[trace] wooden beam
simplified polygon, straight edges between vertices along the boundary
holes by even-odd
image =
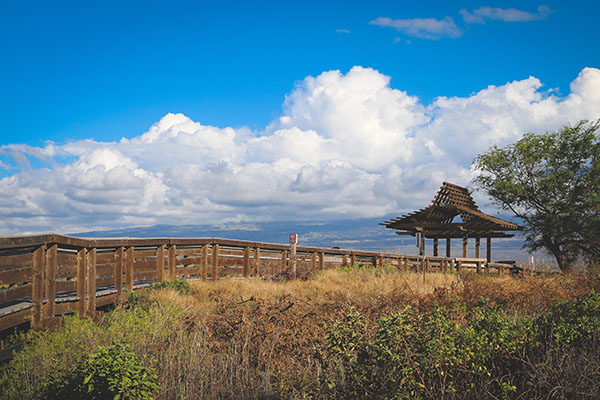
[[[451,238],[447,237],[449,238],[446,238],[446,257],[451,257]]]
[[[164,280],[164,263],[165,249],[165,245],[163,244],[159,246],[158,245],[156,252],[156,278],[157,282],[163,282]]]
[[[121,302],[122,287],[122,283],[123,267],[125,259],[124,249],[125,248],[121,246],[116,250],[115,255],[115,282],[116,296],[117,302]]]
[[[133,287],[134,253],[134,248],[135,247],[131,246],[126,249],[126,254],[125,273],[126,287],[129,291],[133,291]]]
[[[218,262],[219,258],[219,244],[213,244],[212,249],[212,279],[214,280],[218,280],[219,278]]]
[[[46,304],[44,308],[44,318],[53,318],[55,315],[56,286],[56,284],[58,245],[55,244],[49,248],[46,252],[46,286],[45,290],[46,294]]]
[[[492,248],[491,243],[492,238],[490,237],[488,237],[486,241],[486,257],[488,262],[492,262],[491,256],[491,252]]]
[[[95,316],[96,308],[96,268],[97,252],[96,248],[92,248],[88,253],[87,267],[88,282],[87,293],[88,297],[87,306],[87,315],[93,318]]]
[[[168,261],[169,279],[175,279],[176,277],[176,263],[177,259],[176,250],[176,246],[177,245],[173,244],[169,246],[168,251]]]
[[[258,278],[260,275],[261,271],[260,252],[260,248],[258,247],[256,247],[254,253],[254,260],[255,266],[254,264],[255,270],[255,274]]]
[[[44,244],[35,250],[33,254],[33,265],[32,288],[32,300],[33,304],[31,325],[33,329],[40,330],[43,328],[42,317],[43,293],[44,289],[45,266],[46,256],[45,254],[46,248]]]
[[[201,247],[201,276],[203,280],[207,280],[208,262],[208,244],[206,244]]]
[[[436,236],[433,240],[433,256],[437,257],[438,255],[438,239]]]
[[[86,314],[86,297],[87,275],[87,259],[86,248],[82,248],[77,253],[77,295],[79,299],[78,301],[77,308],[78,314],[81,319],[85,318]]]
[[[248,278],[250,274],[250,249],[249,247],[245,247],[243,253],[243,274],[244,278]]]

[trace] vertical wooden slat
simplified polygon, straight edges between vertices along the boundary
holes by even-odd
[[[256,247],[254,253],[255,272],[255,276],[260,277],[261,271],[260,250],[260,247]]]
[[[133,291],[133,282],[134,262],[134,250],[135,252],[133,245],[126,250],[126,286],[129,291]]]
[[[351,254],[351,265],[353,268],[356,264],[356,256],[353,254]]]
[[[325,257],[324,252],[319,252],[319,270],[323,270],[324,268],[324,259]]]
[[[77,295],[79,299],[78,302],[77,308],[79,316],[82,320],[86,315],[86,298],[87,276],[87,248],[82,248],[77,253]]]
[[[168,263],[169,275],[169,279],[173,279],[176,278],[175,268],[176,264],[176,244],[175,246],[174,244],[169,246],[168,253]]]
[[[468,256],[468,237],[464,236],[466,237],[463,237],[463,258],[467,258]]]
[[[373,267],[377,268],[375,267],[379,266],[377,264],[378,258],[375,256],[373,256],[372,259],[372,263]]]
[[[88,297],[87,308],[87,315],[91,317],[95,317],[96,305],[96,255],[97,251],[96,248],[92,248],[88,253],[88,286],[87,293]]]
[[[446,238],[446,257],[451,257],[451,238]]]
[[[41,246],[33,252],[33,265],[32,288],[32,300],[33,304],[31,325],[33,329],[40,330],[43,328],[42,319],[43,292],[44,288],[45,262],[46,258],[45,251],[46,250],[45,246]]]
[[[279,272],[282,273],[286,271],[287,261],[287,251],[285,250],[284,249],[281,253],[281,261],[280,268]]]
[[[164,264],[165,250],[165,246],[164,244],[159,246],[158,247],[156,251],[156,278],[157,282],[163,282],[164,280]]]
[[[214,244],[212,248],[212,272],[213,274],[212,279],[215,280],[219,279],[218,259],[219,255],[219,246],[218,244]]]
[[[475,256],[476,258],[480,258],[480,253],[481,239],[480,237],[476,237],[476,247]]]
[[[244,278],[248,278],[250,274],[250,249],[249,247],[245,247],[243,253],[243,272]]]
[[[438,239],[436,236],[433,241],[433,256],[437,257],[438,255]]]
[[[317,266],[317,256],[315,252],[312,252],[311,255],[311,270],[314,271],[316,270]]]
[[[124,247],[119,247],[115,253],[115,280],[116,300],[119,304],[121,300],[122,288],[122,283],[124,259]]]
[[[56,285],[57,261],[58,249],[58,245],[55,244],[46,251],[46,286],[45,290],[46,296],[46,304],[44,308],[44,317],[51,318],[55,316]]]
[[[492,247],[491,246],[491,242],[492,238],[490,237],[488,237],[486,241],[486,257],[488,262],[492,262],[491,255],[491,251]]]
[[[203,280],[207,280],[208,259],[208,245],[203,245],[201,249],[201,275]]]

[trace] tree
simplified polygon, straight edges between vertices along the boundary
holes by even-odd
[[[582,121],[573,126],[565,126],[558,131],[539,134],[527,133],[518,141],[504,148],[492,147],[486,152],[477,156],[472,164],[480,174],[474,179],[475,185],[484,190],[503,209],[511,211],[522,221],[526,238],[525,244],[531,251],[543,249],[553,254],[561,270],[568,270],[580,256],[591,258],[600,256],[600,138],[598,134],[599,120],[594,122]]]

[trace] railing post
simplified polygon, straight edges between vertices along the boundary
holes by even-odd
[[[314,272],[316,270],[317,264],[317,256],[315,252],[312,252],[311,255],[311,270]]]
[[[126,273],[126,286],[129,291],[133,291],[134,263],[134,246],[130,246],[126,251],[126,267],[125,265]]]
[[[344,254],[342,258],[342,265],[343,267],[347,267],[348,265],[348,258],[346,254]]]
[[[46,251],[46,287],[45,289],[47,302],[45,306],[44,313],[44,318],[53,318],[55,314],[56,286],[57,260],[58,245],[55,244]]]
[[[319,255],[319,270],[323,270],[324,268],[324,259],[325,257],[324,252],[320,252]]]
[[[287,263],[287,251],[285,250],[284,249],[281,253],[281,258],[280,271],[278,272],[282,273],[286,271]]]
[[[31,325],[33,329],[40,330],[43,328],[42,317],[43,293],[45,284],[44,280],[46,255],[45,254],[46,247],[43,245],[36,249],[33,254],[33,265],[32,288],[32,300],[33,304]]]
[[[212,251],[212,262],[213,274],[212,279],[214,280],[218,280],[219,278],[218,264],[219,250],[219,245],[217,244],[213,244]]]
[[[250,250],[249,246],[244,248],[243,257],[243,272],[244,278],[248,278],[250,273]]]
[[[261,248],[257,247],[254,252],[255,273],[256,277],[260,277],[261,270],[260,253],[260,249]]]
[[[356,264],[356,256],[353,254],[351,254],[351,265],[353,268]]]
[[[88,266],[87,271],[88,279],[87,283],[88,283],[87,293],[88,297],[87,306],[87,315],[91,317],[95,317],[96,307],[96,255],[97,251],[96,248],[92,248],[88,253],[88,260],[87,262]]]
[[[82,248],[77,253],[77,295],[79,299],[78,302],[77,307],[79,318],[81,319],[85,318],[86,314],[86,290],[88,277],[87,276],[87,248]]]
[[[208,245],[206,244],[202,246],[201,251],[201,274],[202,280],[206,281],[207,279],[208,259]]]
[[[176,268],[176,244],[175,246],[174,244],[169,246],[168,253],[168,260],[169,278],[171,279],[175,279],[176,277],[175,266]]]
[[[124,261],[124,247],[121,246],[116,250],[115,255],[115,281],[116,299],[116,303],[119,304],[121,303],[122,287],[122,282]]]
[[[158,247],[156,251],[156,278],[157,282],[163,282],[164,280],[164,256],[165,246],[164,244],[159,246]]]

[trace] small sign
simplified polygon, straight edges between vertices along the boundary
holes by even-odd
[[[297,242],[297,234],[290,234],[289,237],[289,243],[292,244],[296,244]]]

